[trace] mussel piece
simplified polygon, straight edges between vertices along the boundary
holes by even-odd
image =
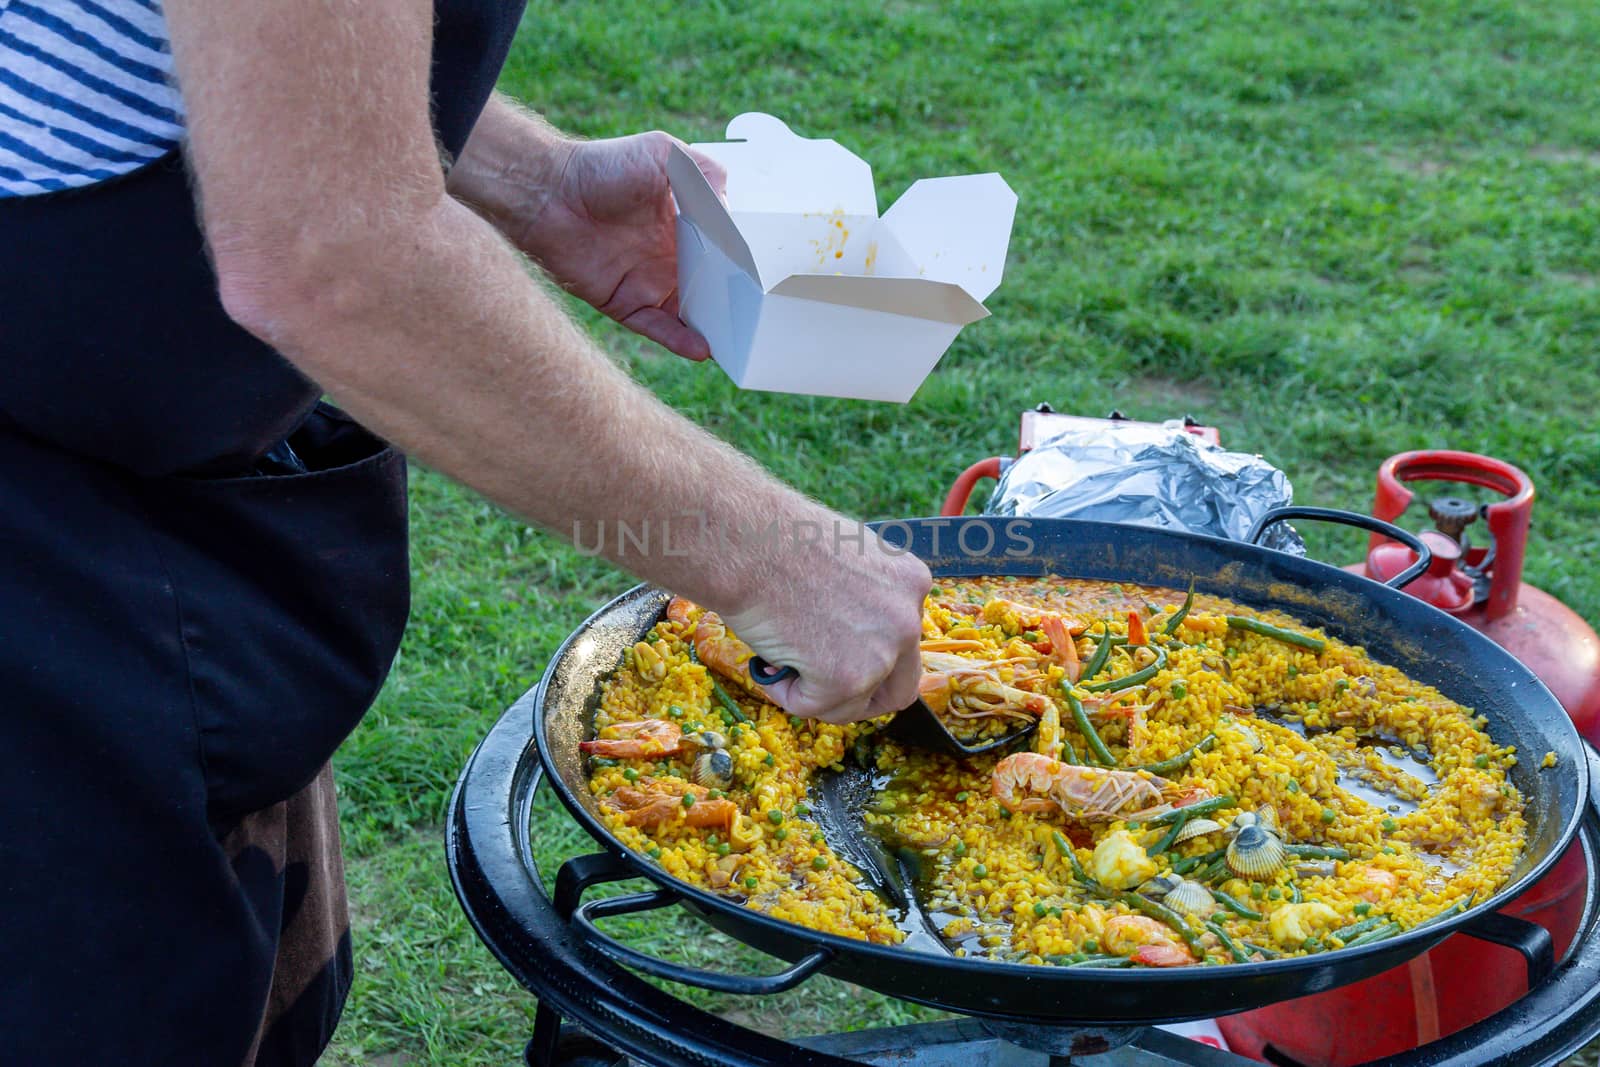
[[[1223,824],[1208,818],[1201,817],[1187,821],[1174,838],[1174,844],[1181,843],[1202,836],[1224,830]]]
[[[688,735],[684,738],[689,742],[705,749],[726,749],[728,745],[728,738],[723,734],[714,730],[706,730]]]
[[[1166,906],[1178,912],[1203,918],[1213,913],[1219,907],[1210,892],[1205,886],[1191,880],[1179,879],[1177,885],[1168,892],[1163,900]]]
[[[733,761],[731,756],[725,749],[713,748],[701,752],[694,760],[691,769],[691,780],[696,784],[712,789],[727,789],[733,785]]]
[[[1160,900],[1182,883],[1182,879],[1170,876],[1163,875],[1150,879],[1138,887],[1138,893],[1152,900]]]
[[[1225,857],[1227,867],[1239,876],[1258,879],[1266,878],[1282,867],[1286,856],[1286,850],[1276,835],[1256,824],[1249,824],[1240,829],[1226,850]]]
[[[1258,827],[1269,832],[1276,832],[1278,828],[1278,821],[1275,809],[1269,805],[1253,811],[1241,811],[1232,822],[1230,833],[1237,834],[1248,827]]]

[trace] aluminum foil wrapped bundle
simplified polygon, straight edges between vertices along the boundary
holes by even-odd
[[[1270,509],[1291,503],[1292,486],[1284,473],[1257,456],[1227,451],[1188,433],[1176,420],[1161,424],[1110,422],[1093,429],[1072,429],[1048,439],[1014,461],[1002,475],[984,511],[989,515],[1075,518],[1146,525],[1243,540],[1254,522]],[[1304,555],[1303,541],[1288,523],[1277,523],[1263,537],[1264,546]]]

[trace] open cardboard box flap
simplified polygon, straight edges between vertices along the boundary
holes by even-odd
[[[997,174],[920,180],[880,219],[870,166],[834,141],[799,138],[772,116],[748,112],[728,124],[729,142],[693,146],[725,168],[728,177],[725,203],[687,152],[674,148],[667,171],[678,204],[680,314],[706,337],[718,362],[740,387],[900,401],[909,399],[962,326],[988,315],[981,302],[1000,284],[1017,197]]]

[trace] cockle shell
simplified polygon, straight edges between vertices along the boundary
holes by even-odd
[[[1187,821],[1174,838],[1174,843],[1181,843],[1197,837],[1217,832],[1225,829],[1222,824],[1208,818],[1201,817]]]
[[[1276,835],[1256,824],[1250,824],[1241,828],[1225,852],[1226,864],[1234,873],[1244,877],[1259,879],[1266,878],[1283,866],[1287,851]]]

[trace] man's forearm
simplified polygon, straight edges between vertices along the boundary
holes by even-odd
[[[497,92],[489,99],[467,143],[447,175],[447,188],[451,195],[473,207],[519,246],[524,242],[522,230],[529,220],[536,218],[558,184],[562,170],[576,143],[539,115]]]
[[[751,462],[662,405],[601,355],[488,224],[451,199],[442,198],[422,219],[313,258],[290,273],[290,284],[263,292],[246,284],[224,285],[235,315],[311,374],[330,394],[378,432],[405,445],[413,454],[515,511],[565,534],[579,527],[598,539],[601,523],[650,521],[656,533],[650,556],[621,555],[614,535],[603,538],[602,551],[637,573],[727,611],[775,579],[777,544],[751,545],[734,552],[685,517],[706,516],[728,525],[747,515],[753,521],[832,522],[832,514],[769,478]],[[670,523],[672,555],[658,538]]]

